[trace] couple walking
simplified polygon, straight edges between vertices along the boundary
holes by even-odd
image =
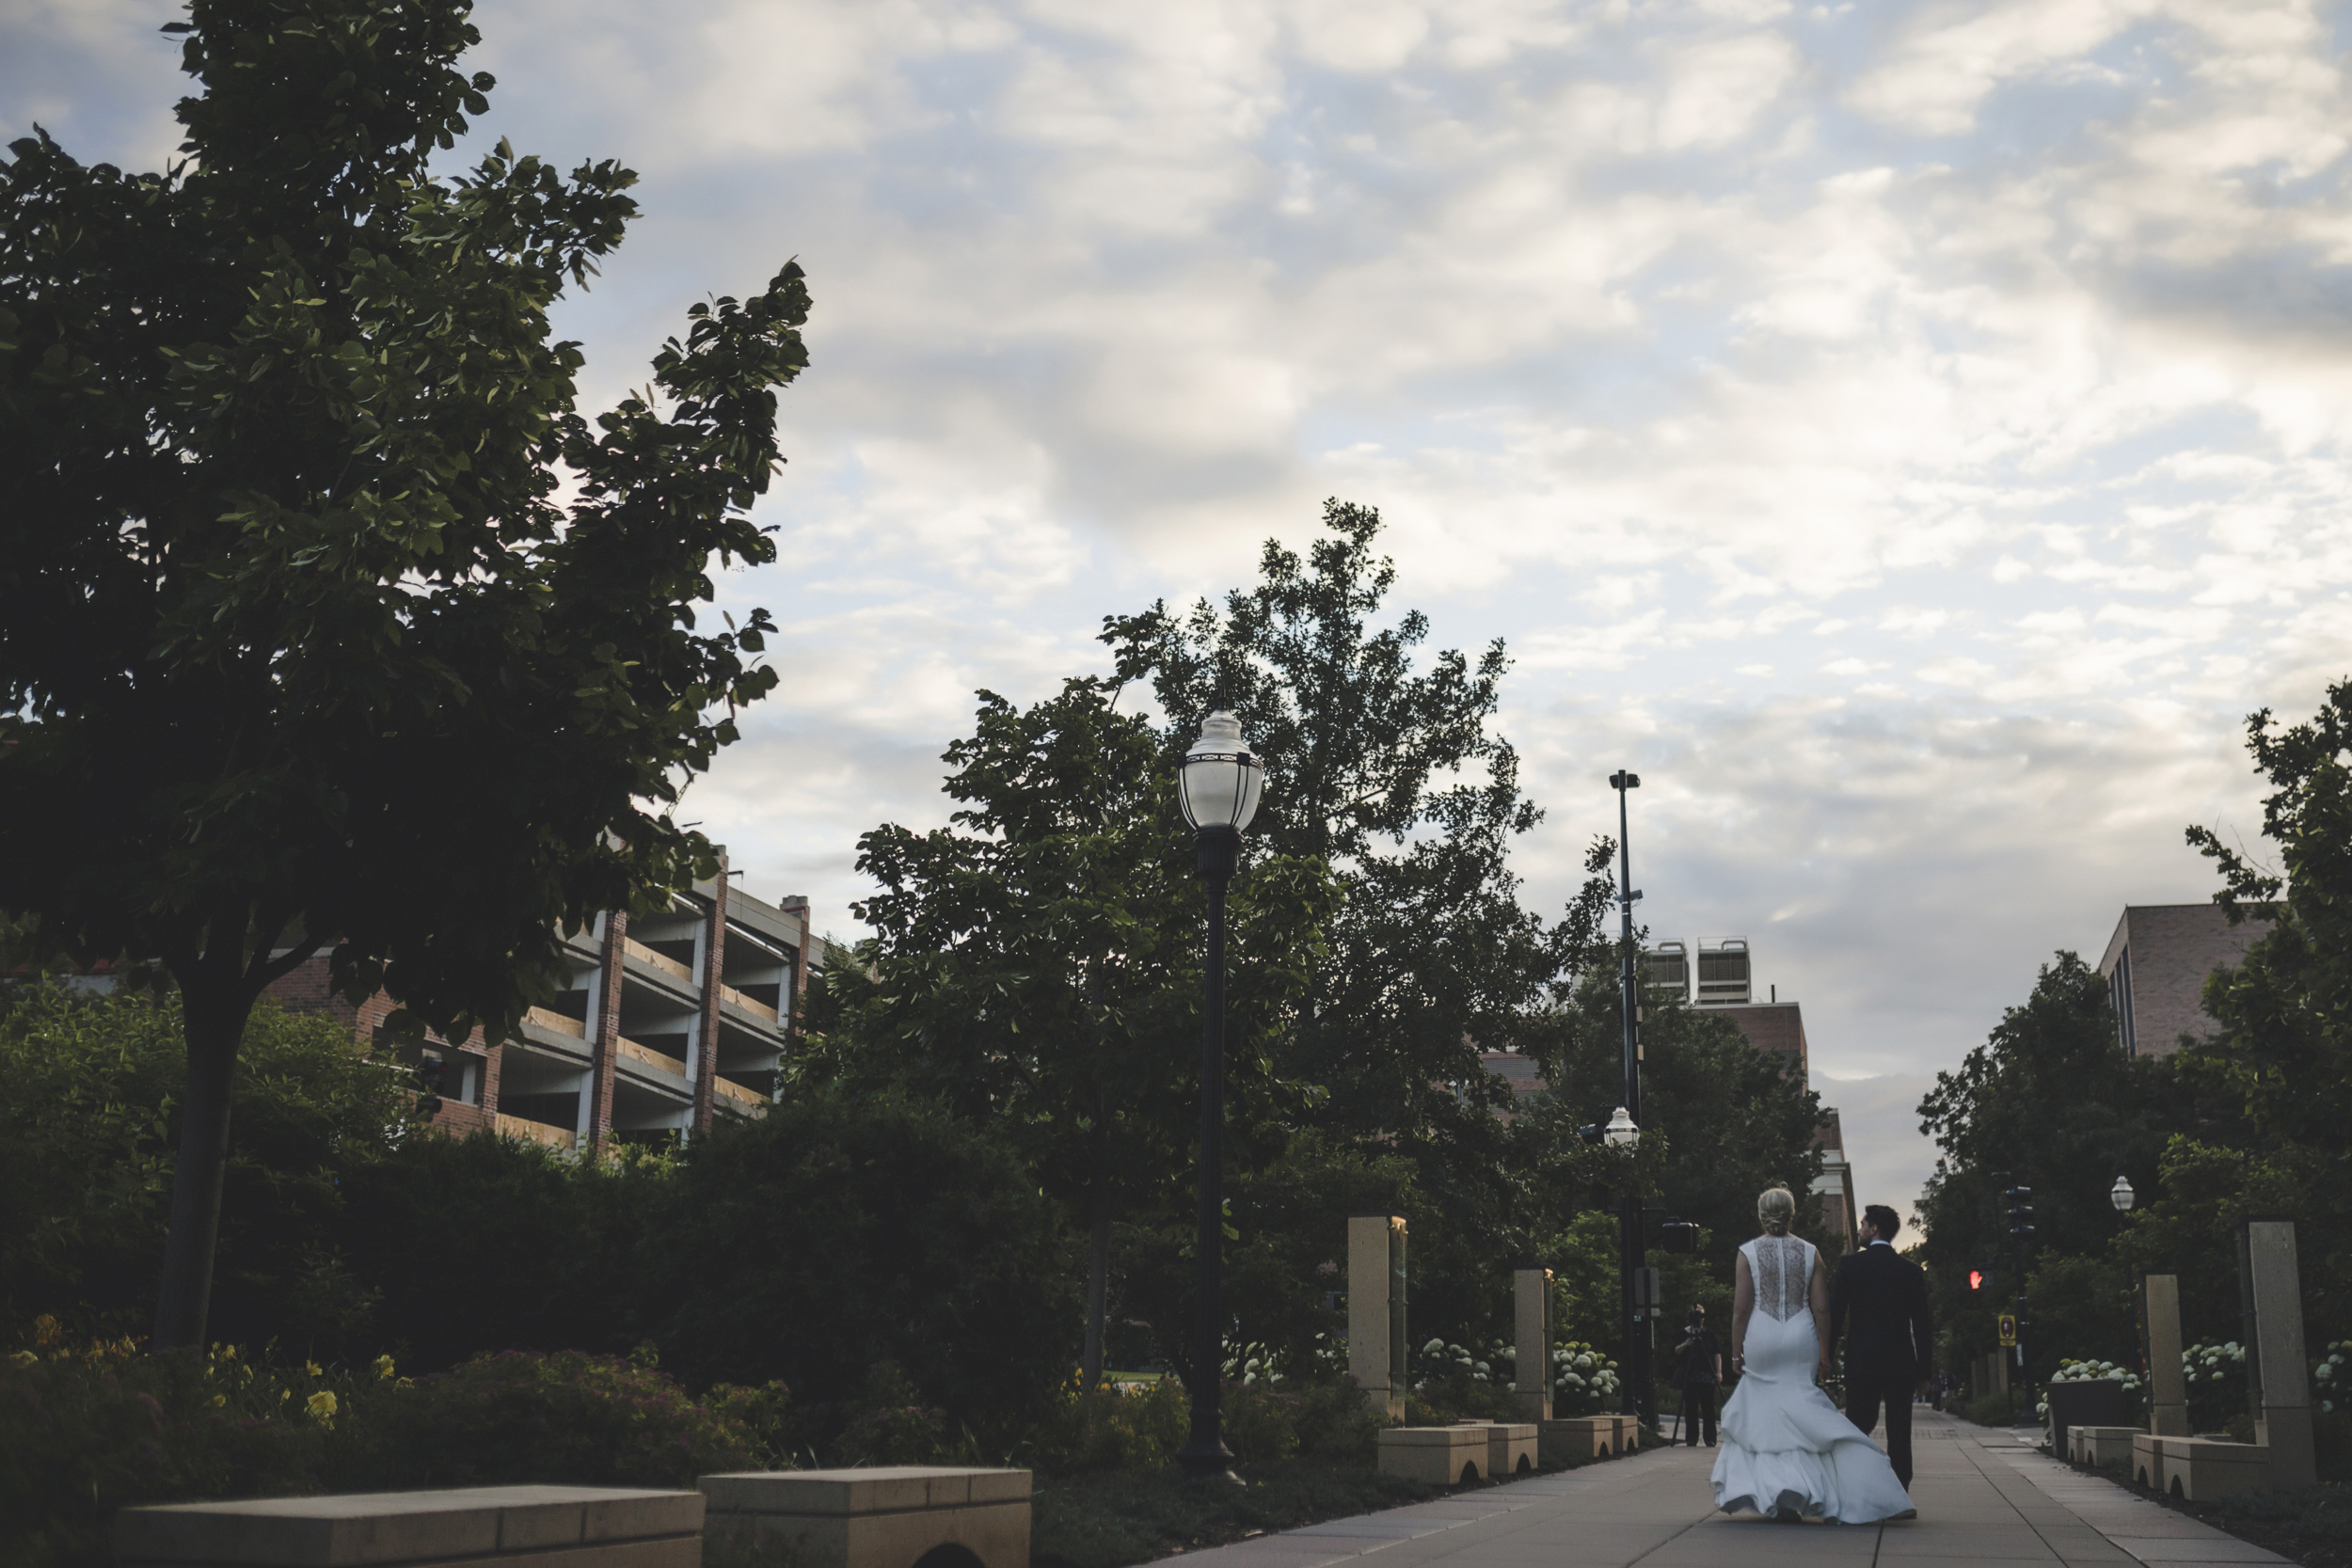
[[[1724,1512],[1753,1511],[1782,1521],[1814,1518],[1854,1524],[1912,1515],[1911,1404],[1930,1374],[1933,1342],[1922,1272],[1891,1247],[1900,1219],[1884,1205],[1866,1208],[1860,1249],[1838,1261],[1834,1282],[1814,1245],[1788,1233],[1796,1206],[1789,1191],[1776,1187],[1759,1196],[1757,1210],[1764,1232],[1740,1247],[1736,1267],[1732,1361],[1742,1376],[1721,1414],[1721,1450],[1711,1475],[1716,1503]],[[1847,1412],[1842,1416],[1821,1390],[1841,1330],[1846,1339]],[[1883,1455],[1868,1437],[1884,1404],[1888,1451]]]

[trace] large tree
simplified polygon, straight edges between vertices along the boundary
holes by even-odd
[[[2203,1006],[2218,1026],[2213,1037],[2182,1050],[2175,1064],[2203,1107],[2227,1113],[2238,1128],[2201,1128],[2168,1151],[2168,1200],[2178,1197],[2184,1229],[2200,1208],[2214,1212],[2201,1227],[2208,1249],[2226,1243],[2214,1222],[2247,1211],[2295,1214],[2314,1344],[2352,1326],[2352,1142],[2344,1132],[2352,1112],[2352,680],[2331,685],[2320,708],[2307,721],[2283,725],[2265,708],[2247,721],[2248,751],[2267,784],[2262,833],[2276,863],[2265,866],[2201,826],[2187,830],[2188,841],[2214,861],[2225,882],[2216,898],[2235,923],[2251,918],[2267,926],[2238,967],[2216,972],[2205,986]],[[2151,1245],[2168,1215],[2162,1205],[2143,1220]],[[2182,1250],[2194,1245],[2185,1234],[2171,1243]]]
[[[1263,805],[1247,837],[1269,851],[1328,863],[1345,895],[1322,951],[1307,957],[1305,1000],[1276,1060],[1281,1075],[1321,1088],[1315,1125],[1408,1158],[1438,1220],[1415,1267],[1434,1310],[1469,1323],[1498,1310],[1503,1286],[1496,1260],[1524,1243],[1534,1222],[1513,1174],[1503,1122],[1514,1092],[1479,1062],[1480,1052],[1511,1048],[1529,1015],[1606,948],[1597,940],[1610,897],[1605,873],[1590,879],[1562,922],[1550,925],[1522,905],[1509,852],[1542,815],[1519,791],[1517,752],[1489,729],[1509,661],[1503,644],[1421,655],[1430,626],[1422,612],[1388,609],[1397,570],[1374,551],[1381,522],[1375,509],[1331,500],[1306,556],[1268,540],[1256,584],[1178,614],[1163,604],[1104,624],[1120,678],[1149,680],[1163,718],[1161,743],[1171,760],[1191,742],[1209,710],[1231,707],[1269,770]]]
[[[179,104],[186,158],[157,174],[78,163],[45,134],[14,143],[0,168],[0,907],[36,917],[35,944],[86,959],[125,953],[161,959],[183,993],[188,1067],[156,1338],[167,1346],[203,1339],[238,1039],[254,999],[276,976],[324,946],[346,992],[387,989],[416,1023],[501,1032],[560,982],[559,930],[714,868],[709,845],[671,818],[679,787],[736,735],[730,714],[774,682],[755,661],[767,617],[716,633],[697,629],[712,562],[768,561],[773,546],[747,513],[777,463],[774,388],[800,370],[807,293],[789,264],[757,296],[700,304],[655,357],[648,389],[590,421],[574,405],[579,346],[549,339],[548,306],[621,240],[634,176],[611,162],[558,172],[501,144],[463,177],[436,180],[429,166],[485,108],[491,79],[456,66],[478,38],[465,0],[193,0],[183,63],[202,89]]]
[[[1189,1205],[1197,1136],[1205,889],[1157,739],[1141,718],[1116,710],[1117,687],[1077,678],[1055,697],[1025,708],[982,691],[974,734],[949,747],[945,792],[960,803],[946,827],[924,832],[886,823],[860,839],[858,867],[881,886],[853,911],[875,929],[866,970],[836,970],[809,1010],[813,1035],[800,1074],[874,1090],[897,1085],[1005,1135],[1092,1238],[1087,1371],[1099,1374],[1110,1228],[1114,1219],[1170,1220]],[[1279,1152],[1300,1108],[1298,1090],[1272,1074],[1272,1056],[1295,1023],[1303,966],[1337,900],[1321,863],[1257,848],[1232,883],[1227,1093],[1232,1163],[1245,1168]]]
[[[2120,1174],[2143,1195],[2157,1192],[2163,1150],[2175,1131],[2190,1127],[2195,1109],[2167,1060],[2124,1054],[2105,980],[2076,955],[2063,950],[2040,971],[2032,990],[1954,1070],[1941,1072],[1917,1112],[1942,1152],[1920,1203],[1931,1287],[1955,1358],[1993,1347],[1995,1318],[2013,1299],[2013,1264],[1995,1266],[2010,1245],[2001,1178],[2031,1189],[2036,1232],[2028,1262],[2104,1256],[2122,1228],[2107,1194]],[[2114,1354],[2111,1344],[2084,1342],[2092,1330],[2044,1313],[2027,1345],[2040,1376],[2054,1368],[2058,1354]],[[1971,1268],[1994,1276],[1973,1296],[1965,1283]],[[2102,1302],[2106,1320],[2124,1321],[2120,1302]]]

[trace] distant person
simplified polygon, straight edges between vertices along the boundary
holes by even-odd
[[[1723,1376],[1722,1356],[1716,1340],[1707,1326],[1705,1307],[1693,1304],[1681,1342],[1676,1348],[1677,1377],[1682,1392],[1682,1420],[1689,1446],[1698,1446],[1703,1429],[1705,1445],[1713,1448],[1717,1441],[1717,1395]]]
[[[1711,1475],[1716,1505],[1724,1512],[1753,1511],[1786,1523],[1814,1517],[1859,1525],[1913,1514],[1912,1505],[1885,1455],[1837,1409],[1817,1385],[1831,1370],[1828,1277],[1817,1248],[1789,1233],[1796,1203],[1788,1189],[1776,1187],[1759,1196],[1756,1208],[1764,1233],[1741,1245],[1736,1261],[1731,1365],[1740,1381],[1722,1409],[1720,1451]]]
[[[1924,1393],[1932,1371],[1933,1345],[1930,1307],[1922,1270],[1892,1248],[1901,1220],[1887,1205],[1866,1206],[1860,1234],[1864,1245],[1841,1259],[1830,1295],[1827,1341],[1833,1346],[1844,1333],[1847,1414],[1866,1434],[1875,1429],[1883,1407],[1888,1458],[1906,1490],[1913,1477],[1911,1403],[1915,1390]]]

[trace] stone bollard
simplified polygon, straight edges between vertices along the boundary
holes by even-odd
[[[2242,1223],[2240,1236],[2241,1268],[2253,1311],[2253,1323],[2247,1338],[2247,1368],[2249,1400],[2255,1418],[2256,1442],[2267,1449],[2269,1486],[2279,1490],[2300,1490],[2317,1485],[2295,1228],[2292,1220],[2281,1217],[2249,1217]]]
[[[1531,1267],[1515,1270],[1515,1358],[1517,1397],[1527,1420],[1540,1423],[1549,1418],[1552,1381],[1551,1271]]]
[[[1402,1422],[1409,1382],[1406,1363],[1406,1221],[1399,1215],[1366,1213],[1348,1218],[1348,1323],[1349,1372],[1364,1394],[1368,1407],[1393,1422]]]
[[[1440,1486],[1467,1484],[1480,1480],[1487,1470],[1490,1444],[1484,1425],[1468,1423],[1446,1427],[1404,1427],[1388,1429],[1378,1433],[1378,1467],[1381,1472]]]
[[[469,1568],[697,1568],[703,1560],[704,1499],[701,1493],[550,1485],[525,1485],[356,1495],[335,1495],[130,1508],[117,1515],[115,1560],[125,1568],[438,1568],[460,1560]]]
[[[917,1466],[834,1470],[727,1473],[702,1477],[697,1485],[709,1500],[702,1564],[715,1568],[1028,1568],[1031,1528],[1031,1472],[1025,1470]]]
[[[2150,1273],[2142,1277],[2142,1312],[2148,1370],[2150,1433],[2158,1436],[2188,1436],[2190,1429],[2185,1401],[2177,1275],[2170,1273]],[[2148,1483],[2161,1489],[2161,1482],[2152,1479]]]
[[[1562,1444],[1573,1457],[1587,1459],[1605,1458],[1620,1451],[1620,1428],[1627,1418],[1611,1415],[1556,1418],[1540,1423],[1540,1436]]]

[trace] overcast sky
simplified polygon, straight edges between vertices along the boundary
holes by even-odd
[[[938,757],[983,686],[1026,700],[1102,665],[1100,617],[1242,583],[1265,536],[1306,545],[1326,495],[1380,507],[1402,585],[1445,647],[1505,638],[1518,657],[1501,721],[1549,817],[1518,857],[1537,904],[1557,908],[1590,835],[1615,828],[1607,772],[1640,771],[1631,842],[1654,936],[1753,941],[1760,983],[1803,1002],[1817,1069],[1907,1084],[1958,1060],[2061,946],[2097,958],[2124,903],[2201,900],[2213,881],[2180,834],[2194,820],[2251,839],[2260,817],[2240,729],[2254,707],[2305,714],[2352,664],[2346,451],[2352,426],[2344,6],[2078,0],[1968,5],[1339,0],[1108,5],[1064,0],[489,0],[478,64],[501,80],[481,134],[564,162],[615,156],[643,171],[644,220],[562,327],[588,344],[592,400],[610,401],[699,296],[752,291],[797,254],[815,291],[811,371],[786,397],[787,468],[763,506],[783,560],[725,588],[783,620],[785,683],[687,812],[729,844],[757,895],[811,895],[821,925],[853,935],[854,838],[879,820],[936,821]],[[152,166],[175,141],[176,55],[151,0],[0,0],[0,129],[41,121],[81,157]],[[1845,1121],[1867,1197],[1925,1172],[1904,1095],[1857,1085]]]

